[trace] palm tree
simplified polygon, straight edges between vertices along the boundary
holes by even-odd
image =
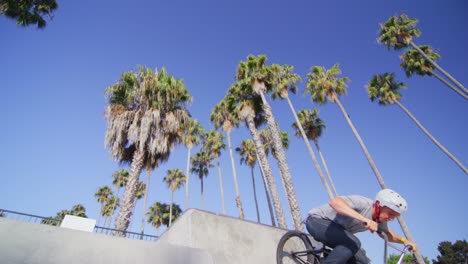
[[[178,138],[178,133],[183,124],[188,121],[189,114],[185,106],[191,100],[191,96],[181,80],[169,75],[163,67],[160,72],[141,67],[138,72],[127,72],[123,74],[118,82],[105,90],[108,97],[108,105],[106,109],[107,128],[105,140],[105,145],[109,147],[111,156],[115,159],[120,160],[124,159],[125,149],[129,146],[135,147],[132,158],[131,168],[128,183],[123,196],[122,204],[115,226],[117,230],[127,230],[137,188],[137,184],[141,171],[145,164],[145,158],[153,156],[156,161],[158,157],[167,157],[174,148]]]
[[[380,24],[380,34],[378,38],[378,42],[386,45],[388,49],[392,48],[396,50],[408,47],[410,45],[416,50],[438,70],[442,73],[454,83],[466,94],[468,94],[468,89],[467,89],[453,77],[447,72],[439,66],[436,62],[414,43],[413,38],[417,37],[421,34],[420,30],[416,28],[416,24],[418,23],[418,19],[410,19],[406,14],[401,14],[399,17],[393,16],[388,19],[384,24]]]
[[[413,49],[409,49],[405,51],[404,55],[400,56],[401,63],[400,67],[405,70],[407,77],[411,77],[415,73],[422,76],[433,76],[435,77],[454,91],[464,98],[468,100],[468,94],[462,91],[447,81],[434,71],[435,66],[423,57],[417,50]],[[418,47],[428,56],[434,61],[441,57],[440,55],[433,50],[429,45],[423,45]]]
[[[116,188],[116,197],[119,198],[120,189],[126,186],[128,181],[129,172],[126,170],[122,169],[122,170],[117,171],[112,174],[113,182],[113,184]],[[111,210],[114,214],[114,212],[116,208],[116,204],[114,204],[112,209]],[[112,214],[111,220],[108,225],[108,229],[111,224],[112,220],[114,217]],[[117,202],[117,199],[114,201]]]
[[[242,86],[239,82],[231,86],[226,96],[225,100],[232,100],[236,106],[234,110],[238,115],[240,119],[246,123],[252,137],[257,153],[260,167],[263,173],[263,175],[266,179],[273,203],[278,224],[280,228],[287,228],[286,221],[277,190],[275,180],[272,174],[270,166],[268,162],[264,147],[261,141],[259,134],[256,127],[263,122],[263,114],[260,103],[261,103],[260,98],[249,93]]]
[[[291,175],[289,170],[280,136],[280,130],[277,124],[270,105],[265,97],[265,93],[272,90],[272,85],[275,81],[274,78],[274,74],[271,74],[271,69],[265,65],[266,59],[266,55],[254,56],[250,54],[245,62],[241,61],[237,69],[236,79],[243,87],[247,92],[261,97],[262,103],[262,107],[269,130],[270,128],[273,141],[273,147],[276,153],[279,168],[288,203],[291,213],[295,229],[303,232],[302,217],[295,193]]]
[[[53,11],[57,9],[58,7],[56,0],[39,1],[33,0],[24,0],[20,1],[16,0],[2,0],[0,3],[0,14],[4,15],[9,18],[17,20],[17,25],[25,27],[32,24],[37,24],[37,28],[44,28],[47,24],[44,18],[46,16],[52,19],[53,15]]]
[[[172,206],[172,213],[166,212],[169,210],[166,208],[170,207],[166,204],[162,204],[165,206],[165,213],[163,213],[163,224],[170,228],[171,224],[171,223],[178,219],[179,216],[181,215],[182,211],[179,205],[178,205],[174,203]],[[171,216],[173,217],[168,217]]]
[[[191,158],[192,167],[191,168],[191,173],[195,173],[199,178],[201,182],[201,206],[203,210],[204,208],[204,189],[203,178],[208,176],[209,172],[209,168],[215,167],[212,165],[213,158],[206,150],[202,149]]]
[[[226,147],[224,140],[225,139],[222,133],[220,133],[213,129],[209,132],[205,133],[203,141],[204,141],[203,148],[206,152],[216,160],[216,164],[218,171],[220,188],[222,208],[222,212],[224,215],[226,214],[224,194],[223,179],[221,170],[219,156],[220,158],[221,153]]]
[[[257,220],[260,224],[260,216],[257,198],[255,183],[254,170],[257,159],[255,147],[254,143],[252,140],[248,139],[249,140],[244,140],[241,142],[241,146],[236,148],[236,150],[239,154],[241,157],[240,162],[241,164],[245,163],[247,165],[251,168],[251,174],[253,190],[254,199],[256,208]],[[270,214],[272,214],[272,211],[270,207]],[[267,193],[267,198],[268,196],[268,191]]]
[[[289,92],[296,93],[297,89],[296,83],[301,80],[300,76],[294,73],[293,72],[293,67],[289,65],[282,65],[274,64],[271,67],[272,74],[274,75],[273,81],[274,79],[273,91],[271,97],[274,100],[278,98],[282,99],[286,99],[289,107],[295,119],[298,126],[299,131],[303,138],[313,162],[315,167],[324,186],[330,199],[332,199],[334,196],[324,176],[321,168],[307,138],[306,134],[303,127],[298,118],[297,113],[289,97]]]
[[[313,140],[318,152],[320,157],[329,181],[335,196],[339,196],[338,195],[336,188],[331,176],[326,162],[324,158],[318,143],[318,139],[322,134],[325,124],[322,119],[318,118],[318,109],[309,110],[311,109],[305,109],[297,112],[298,121],[292,124],[292,126],[296,133],[295,132],[296,137],[300,137],[305,135],[307,139],[306,143],[309,147],[310,145],[308,140]],[[319,174],[322,172],[319,170]],[[311,149],[308,151],[312,151]],[[304,132],[304,134],[301,133]]]
[[[100,209],[98,217],[97,224],[95,225],[99,226],[100,220],[104,210],[104,206],[107,201],[109,198],[109,196],[113,195],[113,193],[110,187],[106,185],[99,188],[98,189],[94,195],[98,203],[99,201],[100,205]]]
[[[190,167],[191,151],[193,147],[199,145],[202,136],[204,132],[204,129],[200,123],[195,119],[190,119],[183,128],[183,133],[181,141],[184,143],[188,150],[187,159],[186,172],[185,174],[187,178],[185,188],[185,209],[189,209],[189,191]]]
[[[81,204],[78,204],[73,206],[70,212],[70,214],[75,216],[87,218],[86,212],[86,208]]]
[[[236,203],[239,213],[239,218],[244,220],[244,215],[238,184],[237,175],[232,148],[231,137],[230,135],[233,128],[239,126],[239,119],[234,111],[234,106],[232,101],[222,100],[214,107],[212,111],[210,116],[210,120],[214,125],[216,129],[222,127],[223,131],[226,133],[231,161],[235,189],[236,195]]]
[[[159,228],[163,223],[163,218],[164,210],[166,207],[165,205],[159,202],[157,202],[148,208],[147,217],[148,215],[147,222],[150,224],[156,229],[156,236],[159,236]]]
[[[167,186],[171,191],[171,201],[169,214],[171,217],[173,212],[174,194],[175,191],[183,186],[186,180],[186,177],[183,172],[179,169],[173,169],[167,171],[167,175],[168,176],[164,177],[163,181],[166,182]],[[169,225],[167,226],[171,226],[172,222],[172,217],[169,220]]]
[[[396,104],[408,115],[429,138],[451,159],[468,175],[468,169],[451,153],[431,134],[428,131],[411,113],[399,100],[400,100],[402,96],[398,91],[398,89],[407,87],[402,83],[394,81],[396,75],[392,74],[386,73],[382,75],[374,75],[368,84],[367,88],[371,101],[378,100],[380,106],[381,105]]]
[[[307,74],[308,80],[307,87],[304,92],[310,94],[313,101],[319,104],[325,104],[328,100],[332,103],[336,103],[351,128],[361,147],[381,187],[385,189],[385,183],[372,158],[366,146],[362,140],[357,130],[351,120],[347,112],[338,97],[347,93],[346,82],[350,81],[348,77],[338,78],[338,75],[342,73],[337,63],[330,69],[326,71],[324,67],[318,66],[313,66],[310,73]]]

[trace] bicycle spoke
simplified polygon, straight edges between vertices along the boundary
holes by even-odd
[[[302,264],[309,263],[307,260],[308,254],[307,249],[303,241],[298,237],[293,236],[288,239],[285,243],[283,249],[281,253],[281,257],[284,264],[296,264],[300,263]]]

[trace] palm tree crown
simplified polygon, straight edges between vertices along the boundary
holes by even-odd
[[[308,79],[307,86],[304,93],[310,93],[314,102],[321,104],[326,103],[327,99],[334,103],[335,103],[339,96],[343,95],[347,93],[347,83],[350,79],[348,77],[344,77],[340,78],[336,77],[341,73],[341,71],[338,64],[334,64],[333,67],[328,70],[321,66],[314,66],[311,68],[311,72],[307,74]]]
[[[418,36],[421,34],[420,30],[415,27],[418,22],[418,19],[410,19],[406,14],[402,14],[398,17],[394,16],[390,17],[389,20],[379,26],[381,27],[378,42],[386,45],[388,49],[393,48],[397,50],[407,47],[413,39],[413,37]]]
[[[414,49],[408,49],[400,58],[401,62],[400,67],[405,70],[407,77],[411,77],[415,73],[422,76],[428,75],[429,76],[433,75],[433,71],[436,67],[434,65],[424,58],[420,52]],[[435,62],[441,56],[433,50],[429,45],[422,45],[418,47],[428,56]]]
[[[378,100],[380,105],[385,105],[394,103],[402,97],[398,90],[401,88],[405,88],[407,86],[403,83],[395,82],[395,75],[392,73],[386,73],[382,75],[374,75],[369,83],[367,88],[369,96],[371,101]]]

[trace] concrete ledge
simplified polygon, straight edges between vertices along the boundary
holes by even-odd
[[[168,229],[162,234],[157,243],[167,243],[189,247],[202,249],[209,253],[213,258],[215,263],[230,263],[234,264],[247,263],[276,263],[276,252],[277,244],[282,236],[287,230],[276,228],[258,223],[220,215],[196,209],[189,209]]]
[[[39,224],[23,222],[4,218],[0,218],[0,262],[7,264],[25,263],[38,264],[48,263],[52,264],[73,263],[123,263],[198,263],[214,263],[212,257],[204,250],[191,248],[180,245],[175,246],[169,243],[132,240],[92,233]]]

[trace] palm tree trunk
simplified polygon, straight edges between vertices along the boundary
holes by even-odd
[[[422,55],[423,55],[425,59],[429,61],[434,67],[442,73],[460,88],[463,92],[468,94],[468,89],[467,89],[453,77],[447,72],[443,69],[434,61],[428,56],[412,41],[410,41],[410,45],[415,49]]]
[[[147,200],[149,188],[150,182],[150,175],[151,173],[148,169],[147,174],[147,178],[146,182],[144,198],[144,202],[142,210],[142,217],[141,232],[139,233],[144,234],[144,231],[146,223],[145,222],[146,214]]]
[[[96,224],[96,226],[99,226],[100,221],[104,207],[104,205],[105,204],[101,203],[100,210]]]
[[[223,179],[222,175],[221,170],[219,159],[219,157],[217,157],[217,165],[219,178],[220,190],[221,195],[222,211],[224,215],[226,215],[225,204],[224,196]]]
[[[137,190],[137,185],[140,174],[143,166],[144,158],[144,153],[137,149],[134,154],[132,162],[131,169],[126,188],[124,193],[122,203],[119,212],[117,220],[115,225],[115,229],[125,231],[127,230],[131,213]],[[116,236],[125,236],[125,232],[116,232]]]
[[[253,116],[249,115],[246,120],[247,125],[249,129],[256,147],[259,162],[262,168],[270,190],[277,219],[278,224],[280,228],[287,229],[286,221],[282,207],[280,203],[279,196],[276,188],[276,184],[274,179],[272,175],[271,169],[267,160],[265,152],[256,128],[254,122]]]
[[[270,106],[265,97],[263,93],[259,93],[261,97],[263,103],[262,107],[264,111],[265,117],[273,139],[273,147],[275,151],[283,185],[287,198],[289,207],[291,212],[293,222],[295,229],[303,232],[304,228],[302,222],[302,217],[299,206],[297,200],[296,195],[293,184],[291,175],[289,170],[280,135],[279,129],[277,125]]]
[[[110,221],[109,222],[107,228],[110,228],[113,218],[114,220],[114,224],[116,220],[116,217],[114,217],[115,212],[118,199],[119,199],[120,187],[117,187],[116,194],[116,198],[114,202],[111,210],[111,214],[109,218]]]
[[[134,220],[134,214],[136,206],[138,199],[135,199],[133,207],[131,216],[129,222],[129,226],[128,230],[132,230],[133,222],[134,224],[133,218]]]
[[[239,213],[239,217],[240,219],[244,219],[244,214],[242,204],[240,197],[240,194],[238,184],[236,169],[234,159],[232,148],[230,133],[226,131],[227,137],[229,150],[231,162],[233,173],[234,182],[236,194],[236,203]]]
[[[326,162],[324,158],[318,143],[318,141],[314,141],[316,147],[320,157],[322,163],[326,173],[331,186],[334,192],[335,197],[336,196],[339,196],[336,189],[334,182],[329,172],[329,170]]]
[[[203,176],[201,178],[201,206],[203,210],[204,208],[204,195]]]
[[[189,184],[190,174],[189,173],[190,165],[191,148],[192,147],[188,148],[187,162],[186,171],[186,177],[185,194],[185,210],[187,210],[189,205]]]
[[[465,174],[468,174],[468,171],[466,167],[452,154],[437,140],[435,138],[410,112],[409,110],[402,105],[399,101],[395,101],[396,104],[414,121],[417,125],[434,143],[451,159],[460,167]]]
[[[386,185],[372,158],[366,146],[360,136],[346,111],[338,98],[336,98],[335,101],[339,107],[346,120],[351,128],[361,147],[373,171],[378,181],[378,182],[382,189],[386,189]]]
[[[173,205],[174,191],[172,191],[171,194],[171,201],[170,208],[169,223],[169,228],[172,224],[172,211]]]
[[[344,108],[338,98],[334,101],[336,102],[343,114],[349,125],[354,133],[360,144],[365,154],[372,169],[373,170],[382,189],[386,189],[387,187],[385,183],[367,149],[364,143],[360,137],[356,129],[350,119],[349,116]],[[414,241],[410,232],[402,216],[399,216],[398,220],[403,231],[405,235],[409,240]],[[420,253],[416,251],[415,255],[418,263],[423,264],[425,263]]]
[[[271,196],[270,193],[267,183],[266,177],[264,173],[263,169],[260,163],[261,162],[258,162],[265,190],[266,197],[269,210],[272,224],[272,226],[276,227],[275,219],[272,207],[271,199],[270,196]],[[257,160],[259,160],[258,153],[256,153],[257,157]]]
[[[255,204],[256,208],[257,220],[258,223],[260,223],[260,217],[258,204],[256,190],[254,174],[254,169],[255,168],[251,167],[251,173],[253,189],[254,199]]]
[[[400,225],[406,238],[411,241],[415,241],[414,240],[404,219],[403,216],[402,216],[397,217],[397,218]],[[417,263],[420,264],[426,264],[423,257],[419,251],[418,251],[414,253]]]
[[[468,99],[468,94],[463,93],[462,91],[454,86],[450,83],[444,79],[439,75],[433,71],[431,71],[431,75],[433,75],[435,77],[450,88],[461,96],[465,99]]]
[[[325,188],[330,199],[333,199],[333,194],[324,176],[321,168],[313,151],[309,141],[301,124],[296,111],[288,95],[286,98],[289,106],[292,112],[299,129],[301,133],[303,139],[308,149],[310,155],[313,161],[315,167],[319,174],[321,180]]]

